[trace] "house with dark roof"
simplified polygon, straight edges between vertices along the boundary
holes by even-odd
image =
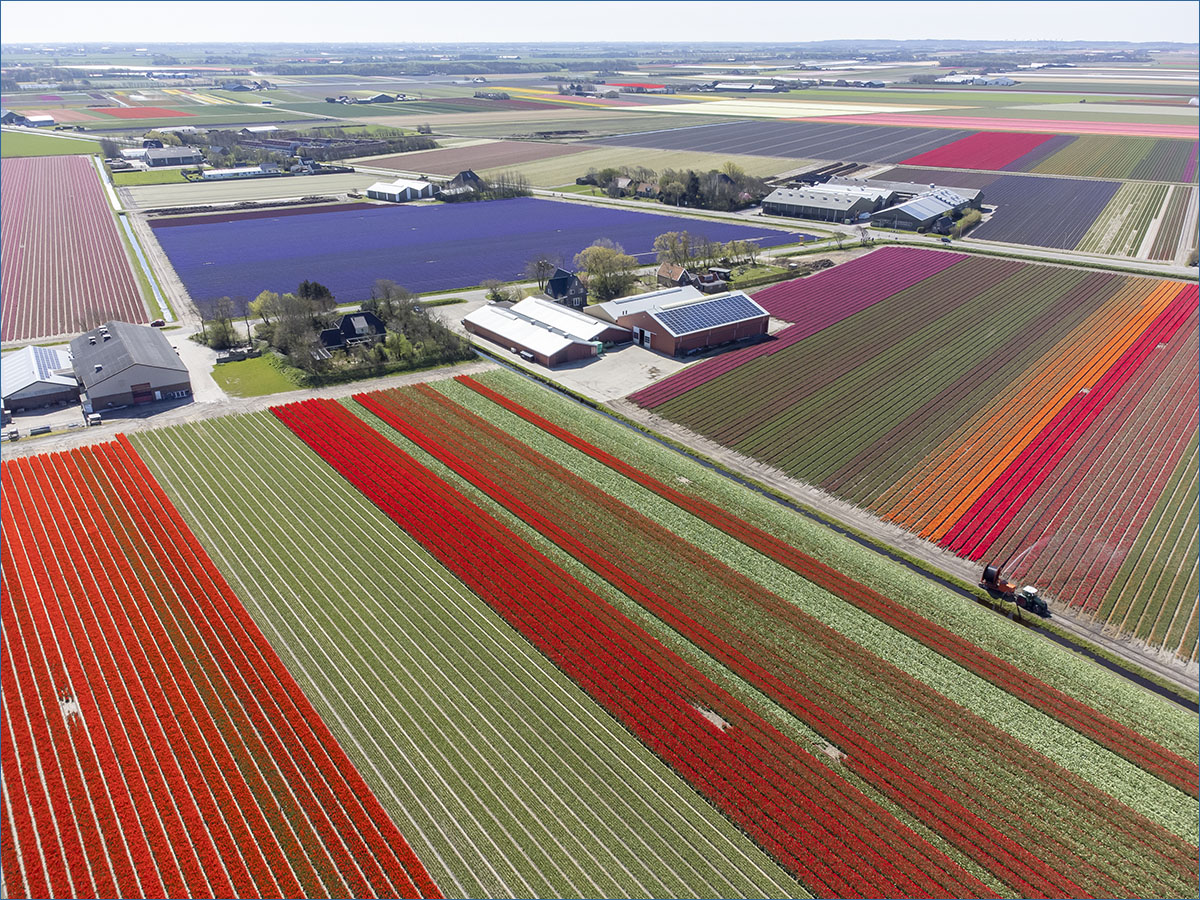
[[[682,265],[667,262],[663,262],[659,267],[656,278],[658,284],[667,287],[675,287],[695,284],[698,278]]]
[[[373,343],[386,337],[386,326],[380,317],[373,312],[365,310],[343,315],[338,325],[322,330],[319,335],[321,346],[328,350],[342,349],[365,343]]]
[[[6,108],[0,108],[0,124],[22,126],[29,124],[27,118],[22,114]]]
[[[116,321],[111,321],[74,339],[69,345],[75,374],[86,395],[85,407],[90,411],[188,396],[191,392],[190,376],[186,367],[164,334],[155,328]]]
[[[567,307],[579,309],[587,305],[587,289],[580,278],[575,274],[560,267],[556,269],[552,276],[548,279],[545,293],[553,301]]]

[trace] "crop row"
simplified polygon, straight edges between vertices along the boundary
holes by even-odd
[[[963,254],[945,253],[932,254],[910,248],[888,247],[873,253],[870,262],[854,260],[837,267],[822,278],[819,290],[809,290],[804,279],[785,282],[756,293],[753,297],[774,317],[798,323],[776,334],[775,340],[707,360],[676,376],[631,395],[632,400],[647,408],[653,408],[752,360],[777,353],[817,332],[945,269],[966,258]]]
[[[1049,642],[1029,642],[1027,629],[1007,619],[986,614],[924,578],[770,498],[746,488],[678,452],[639,436],[631,427],[601,415],[581,415],[578,406],[531,381],[502,369],[474,376],[481,384],[503,393],[550,422],[689,495],[706,500],[844,572],[848,577],[896,601],[906,613],[923,617],[1040,679],[1053,671],[1055,687],[1195,763],[1194,716],[1166,702],[1145,706],[1144,692],[1118,679],[1096,677],[1096,668]],[[920,644],[903,637],[895,638],[872,617],[795,577],[764,556],[745,553],[744,545],[729,538],[578,451],[472,391],[442,387],[450,396],[617,496],[624,497],[691,542],[707,548],[726,563],[789,598],[840,631],[873,648],[918,678],[927,679],[931,657]],[[954,681],[937,681],[938,690],[983,713],[1036,749],[1085,774],[1091,763],[1075,762],[1074,750],[1092,750],[1074,741],[1066,729],[1023,727],[1021,705],[994,691],[986,700],[979,692],[963,693],[960,688],[968,682],[960,673]],[[1133,789],[1106,778],[1104,788],[1149,816],[1172,807],[1168,800],[1142,805],[1140,799],[1151,795],[1145,782]],[[1170,827],[1180,834],[1192,832],[1190,813]]]
[[[996,212],[991,219],[972,230],[971,235],[978,239],[1072,250],[1112,199],[1121,185],[1117,182],[1015,175],[1004,175],[989,184],[985,192],[985,205],[996,207]]]
[[[745,546],[772,559],[1010,693],[1138,765],[1154,770],[1179,788],[1196,795],[1197,765],[1173,754],[1139,734],[999,658],[852,579],[758,527],[738,518],[719,506],[681,491],[639,470],[520,405],[467,375],[456,380],[551,435],[742,542]]]
[[[275,409],[276,415],[445,564],[586,691],[809,886],[823,893],[983,893],[987,890],[918,838],[697,672],[443,480],[335,403],[313,401]],[[865,825],[833,818],[830,803],[846,812],[845,803],[857,803],[868,821],[889,832],[892,840],[922,846],[946,868],[944,874],[907,871]],[[737,727],[723,728],[703,713],[705,709]],[[952,888],[936,888],[934,877],[951,879]]]
[[[1145,236],[1152,222],[1158,218],[1169,190],[1181,190],[1162,184],[1131,183],[1123,184],[1075,249],[1086,252],[1117,256],[1140,256]]]
[[[485,604],[270,414],[262,413],[140,433],[135,438],[212,551],[274,643],[288,649],[306,692],[322,701],[322,711],[344,745],[356,747],[364,775],[446,892],[464,896],[793,896],[803,893],[798,884],[531,647]],[[295,565],[335,534],[339,549],[316,565]]]
[[[1003,879],[1029,887],[1019,863],[996,849],[1007,845],[992,828],[1032,836],[1036,829],[1005,808],[1006,780],[1038,769],[1038,763],[1023,747],[864,650],[602,492],[430,390],[420,389],[357,398],[393,426],[514,513],[798,716],[847,753],[850,767]],[[1073,810],[1061,820],[1062,829],[1102,807],[1106,817],[1121,816],[1106,800],[1087,800],[1087,787],[1049,763],[1041,781],[1069,794]],[[1035,841],[1059,872],[1090,872],[1070,847],[1049,834],[1038,833]],[[880,785],[875,766],[866,775],[854,764],[862,757],[874,758],[908,786]],[[1116,886],[1102,875],[1081,875],[1088,891],[1113,891]],[[919,799],[932,789],[953,817],[938,816]],[[1157,844],[1134,817],[1127,822],[1130,832]],[[1183,845],[1170,849],[1159,847],[1177,870]],[[855,708],[871,693],[879,695],[869,710]],[[1042,816],[1047,817],[1060,798],[1047,801]],[[740,598],[740,605],[728,607],[730,596]],[[974,812],[987,817],[987,825],[973,817]],[[762,627],[749,620],[761,615]],[[981,757],[976,748],[992,748]]]
[[[4,342],[81,332],[112,319],[134,322],[146,322],[146,313],[136,280],[90,156],[64,156],[6,159],[2,163],[3,190],[0,214],[0,337]]]
[[[904,160],[903,165],[952,168],[965,168],[987,170],[999,170],[1010,166],[1051,139],[1050,134],[1028,134],[1016,132],[978,132],[967,137],[933,150]]]
[[[676,395],[654,407],[657,413],[937,541],[957,526],[963,539],[951,538],[955,551],[973,554],[999,553],[1015,535],[995,540],[1011,521],[1026,521],[1020,505],[1039,502],[1038,485],[1017,470],[1031,466],[1045,476],[1064,456],[1051,461],[1048,447],[1069,451],[1055,436],[1065,416],[1076,437],[1145,365],[1176,332],[1194,333],[1195,290],[1176,283],[973,258],[959,263],[783,349],[758,358],[678,393],[671,377],[635,397]],[[1157,370],[1137,383],[1140,391],[1183,390],[1188,381],[1177,371]],[[1078,573],[1066,566],[1053,581],[1061,599],[1083,604]],[[1173,466],[1180,443],[1143,446],[1147,456]],[[823,304],[823,274],[804,280],[811,306]],[[1102,592],[1115,572],[1105,567],[1093,587]],[[830,279],[830,297],[841,297],[842,282]],[[1048,531],[1030,536],[1029,542],[1057,539]],[[1106,489],[1121,494],[1126,488],[1116,480]],[[871,255],[858,267],[868,274]]]
[[[1169,261],[1176,257],[1179,243],[1188,222],[1188,212],[1195,189],[1182,186],[1173,186],[1165,207],[1148,256],[1151,260]],[[1190,231],[1195,231],[1194,223]]]
[[[10,895],[258,896],[282,893],[441,896],[417,860],[155,482],[128,444],[114,442],[85,450],[4,462],[4,731],[14,738],[14,752],[4,754],[4,789],[14,817],[5,821],[5,840],[20,849],[18,868],[4,870]]]

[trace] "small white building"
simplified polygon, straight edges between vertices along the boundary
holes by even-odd
[[[564,363],[596,357],[604,343],[627,342],[631,337],[629,330],[540,298],[527,298],[509,308],[493,304],[482,307],[464,317],[463,326],[470,333],[506,348],[528,360],[550,368]]]
[[[125,148],[120,150],[120,154],[123,159],[143,160],[146,156],[147,148],[142,147],[140,148]]]
[[[378,182],[368,187],[366,193],[368,198],[392,202],[404,202],[419,199],[433,199],[435,189],[432,183],[425,181],[402,179],[398,179],[393,182]]]
[[[39,114],[41,115],[31,115],[26,117],[26,124],[33,127],[42,127],[53,126],[57,123],[51,115]]]
[[[201,174],[204,180],[229,180],[260,177],[267,175],[278,175],[282,173],[276,168],[270,172],[262,166],[254,166],[252,167],[218,168],[203,170]]]

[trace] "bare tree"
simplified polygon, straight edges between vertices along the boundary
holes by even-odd
[[[544,291],[549,278],[562,263],[562,257],[546,253],[541,253],[528,261],[525,268],[526,277],[537,281],[539,291]]]

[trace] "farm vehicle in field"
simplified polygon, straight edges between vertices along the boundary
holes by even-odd
[[[1025,609],[1043,618],[1050,618],[1051,614],[1045,600],[1040,596],[1037,588],[1030,585],[1020,587],[1004,578],[998,565],[987,565],[984,570],[979,585],[990,592],[997,594],[1004,600],[1016,603],[1018,607]]]

